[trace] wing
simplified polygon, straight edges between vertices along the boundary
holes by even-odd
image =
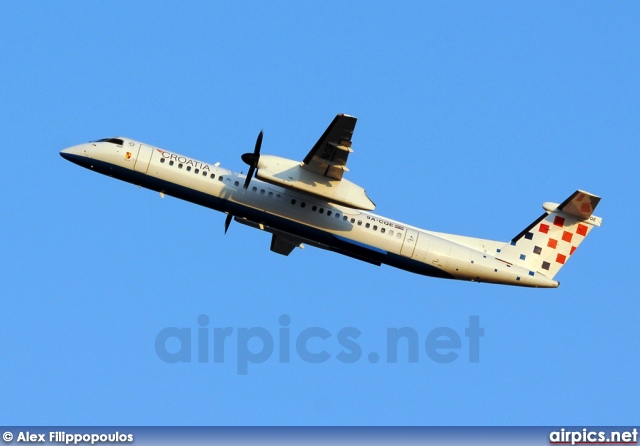
[[[306,170],[326,177],[335,180],[342,180],[343,173],[348,170],[346,166],[348,155],[353,151],[351,148],[351,139],[355,126],[357,118],[348,115],[338,114],[305,158],[301,167]]]
[[[348,154],[352,152],[351,145],[351,138],[355,127],[356,117],[338,114],[302,162],[292,160],[276,156],[260,154],[255,177],[266,182],[319,197],[330,202],[364,210],[375,210],[375,205],[367,196],[363,188],[343,178],[344,171],[348,171],[346,165]]]

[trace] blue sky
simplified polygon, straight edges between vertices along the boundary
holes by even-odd
[[[639,3],[519,2],[396,3],[342,2],[192,2],[187,4],[144,2],[7,2],[0,4],[0,126],[3,136],[3,204],[0,321],[0,424],[143,425],[637,425],[640,409],[638,383],[638,262],[636,238],[640,120],[640,7]],[[428,229],[507,241],[542,213],[541,202],[560,201],[580,187],[603,197],[596,213],[604,219],[557,277],[563,284],[556,290],[535,290],[425,278],[311,248],[283,257],[269,252],[269,235],[234,223],[223,236],[223,215],[81,169],[57,155],[63,147],[118,134],[237,170],[247,170],[239,155],[252,149],[259,130],[264,128],[263,152],[301,160],[338,112],[358,116],[347,178],[365,188],[380,214]],[[239,334],[255,326],[274,339],[274,354],[238,375]],[[191,362],[168,364],[156,354],[156,337],[170,326],[191,331]],[[420,336],[419,361],[411,363],[401,347],[397,363],[386,362],[386,331],[407,326]],[[433,361],[423,347],[430,333],[441,326],[457,333],[461,341],[455,361],[444,364]],[[233,328],[222,363],[198,362],[200,327],[213,348],[215,328]],[[315,326],[332,336],[309,343],[310,350],[329,352],[330,360],[311,365],[296,354],[295,337]],[[353,364],[340,363],[338,333],[348,327],[358,330],[361,358]],[[465,329],[475,315],[483,329],[478,362],[471,362]],[[283,314],[291,337],[290,362],[282,363],[278,355]],[[174,337],[165,345],[168,350],[182,346]],[[257,353],[263,345],[256,340],[246,347]],[[379,353],[380,362],[370,363],[369,353]]]

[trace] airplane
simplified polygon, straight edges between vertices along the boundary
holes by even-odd
[[[555,288],[560,285],[554,278],[595,225],[600,226],[603,219],[592,215],[601,198],[579,189],[561,203],[543,202],[544,213],[509,241],[497,241],[430,231],[372,213],[375,207],[363,188],[344,178],[348,156],[352,153],[352,138],[357,118],[339,113],[301,162],[261,153],[263,131],[259,133],[253,152],[243,154],[241,158],[249,167],[246,175],[223,168],[220,164],[204,162],[125,137],[112,137],[70,147],[59,152],[62,157],[85,168],[167,195],[225,213],[224,232],[226,233],[232,220],[271,234],[271,251],[287,257],[296,247],[303,248],[305,244],[338,253],[379,266],[384,264],[424,276],[528,287]]]

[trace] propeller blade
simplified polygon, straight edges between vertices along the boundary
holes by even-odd
[[[250,166],[243,188],[246,190],[254,174],[259,162],[261,148],[263,136],[263,131],[261,130],[257,138],[253,153],[246,153],[241,156],[243,162]]]
[[[225,220],[225,224],[224,229],[225,234],[226,234],[230,225],[231,221],[233,217],[231,214],[227,214],[227,216]]]
[[[243,187],[246,190],[248,187],[255,170],[256,169],[252,166],[249,170],[244,184]]]
[[[261,130],[257,138],[254,150],[254,154],[258,156],[259,156],[262,142],[263,136],[263,131]]]

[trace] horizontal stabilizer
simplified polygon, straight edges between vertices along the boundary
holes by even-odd
[[[559,205],[557,209],[562,212],[576,217],[583,220],[587,219],[592,216],[593,213],[601,198],[584,191],[578,190],[571,196],[561,204]]]

